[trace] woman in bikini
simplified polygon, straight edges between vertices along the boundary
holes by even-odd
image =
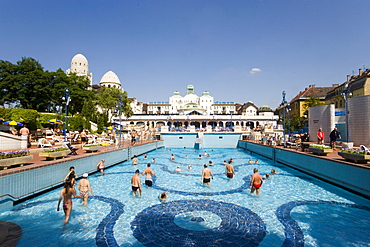
[[[89,192],[89,190],[93,197],[93,195],[94,195],[92,190],[90,186],[90,182],[87,180],[88,174],[86,173],[83,174],[83,179],[79,182],[78,187],[79,193],[80,191],[80,196],[82,199],[82,204],[86,206],[88,202]]]
[[[72,186],[71,182],[67,180],[65,183],[64,187],[61,191],[60,196],[58,201],[58,205],[57,210],[58,212],[60,209],[60,203],[63,197],[63,210],[65,214],[64,224],[67,224],[72,210],[72,196],[74,196],[74,198],[80,198],[80,196],[77,196],[73,187]]]

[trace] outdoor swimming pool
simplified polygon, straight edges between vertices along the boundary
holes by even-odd
[[[91,198],[87,207],[82,206],[79,199],[74,199],[72,215],[69,223],[63,227],[64,213],[56,211],[60,188],[16,206],[14,210],[1,213],[0,219],[18,224],[22,227],[23,234],[17,246],[180,246],[364,246],[370,246],[370,204],[368,200],[289,168],[243,150],[233,149],[159,149],[148,154],[148,159],[144,161],[144,155],[139,157],[140,163],[135,167],[128,161],[106,170],[106,175],[95,174],[88,177],[96,197]],[[142,198],[132,198],[130,180],[137,167],[141,173],[153,157],[158,161],[151,164],[156,175],[151,189],[144,186]],[[256,166],[263,176],[273,168],[279,173],[264,181],[260,197],[249,193],[249,178]],[[200,181],[203,164],[213,160],[214,165],[210,167],[215,175],[210,188],[202,186]],[[232,180],[226,179],[223,161],[233,158],[236,175]],[[162,204],[158,198],[159,193],[169,191],[167,202]],[[205,151],[210,154],[209,158],[197,159]],[[250,158],[259,160],[259,164],[248,164]],[[176,155],[174,163],[169,159],[172,153]],[[183,170],[179,173],[174,172],[178,165]],[[192,164],[192,170],[187,170],[188,164]],[[143,184],[145,178],[141,176]]]

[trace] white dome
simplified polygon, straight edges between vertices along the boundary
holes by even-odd
[[[88,66],[88,62],[85,56],[81,54],[76,54],[78,55],[75,55],[72,59],[71,65],[74,66],[72,65],[84,66]]]
[[[89,72],[88,67],[88,62],[85,56],[81,54],[77,54],[72,58],[71,65],[70,69],[67,72],[67,74],[71,73],[75,73],[80,76],[85,75],[83,76],[88,76]]]
[[[110,87],[121,88],[121,83],[117,75],[112,71],[107,71],[103,76],[100,81],[100,85],[103,86]]]
[[[105,83],[110,83],[121,84],[119,79],[117,75],[112,71],[107,71],[109,72],[106,72],[103,76],[100,81],[100,84]]]

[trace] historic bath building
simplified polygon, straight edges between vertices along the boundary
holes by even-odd
[[[274,115],[272,110],[267,106],[256,107],[252,102],[248,102],[242,105],[234,102],[215,101],[210,92],[205,91],[199,96],[195,93],[195,89],[193,85],[188,85],[186,89],[186,94],[182,97],[179,91],[175,91],[171,97],[166,101],[150,102],[146,103],[140,102],[135,98],[131,98],[131,105],[134,115],[128,119],[124,116],[111,116],[112,121],[119,122],[124,126],[139,126],[154,127],[167,126],[170,128],[186,128],[190,127],[199,128],[211,128],[215,130],[221,130],[233,128],[247,130],[255,128],[275,128],[277,124],[278,116]],[[99,85],[92,85],[92,73],[89,72],[89,63],[85,56],[81,54],[77,54],[72,58],[71,66],[66,72],[66,74],[75,73],[80,76],[86,76],[89,78],[91,87],[95,89],[101,87],[116,88],[124,91],[120,79],[113,71],[109,71],[104,74],[101,79]]]

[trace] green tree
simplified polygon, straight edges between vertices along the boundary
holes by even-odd
[[[74,73],[69,75],[68,76],[68,82],[67,89],[68,87],[70,100],[68,111],[73,115],[77,113],[81,113],[85,100],[90,99],[95,99],[95,92],[91,90],[88,90],[90,86],[90,82],[88,78],[85,76],[78,76]]]
[[[108,115],[119,111],[120,102],[121,96],[122,98],[122,107],[121,109],[123,114],[128,117],[132,116],[133,113],[130,104],[131,102],[129,98],[128,100],[127,93],[123,92],[119,89],[115,88],[111,88],[101,87],[99,91],[98,92],[98,99],[97,104],[101,107],[104,114]]]
[[[2,98],[2,103],[15,104],[17,107],[27,109],[33,109],[39,111],[44,111],[47,107],[49,103],[50,83],[49,85],[48,74],[43,69],[43,68],[39,62],[32,58],[23,57],[22,60],[17,62],[17,64],[13,64],[7,61],[0,60],[0,98]]]
[[[307,103],[303,104],[304,111],[304,115],[308,115],[308,108],[321,105],[324,105],[325,103],[321,101],[318,97],[313,96],[309,96],[309,98],[304,101]]]

